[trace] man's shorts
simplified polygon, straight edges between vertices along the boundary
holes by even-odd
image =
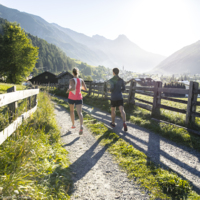
[[[68,103],[71,104],[80,105],[78,104],[83,104],[83,99],[79,100],[74,100],[68,99]]]
[[[115,101],[111,100],[111,107],[116,107],[123,106],[123,99],[121,100],[117,100]]]

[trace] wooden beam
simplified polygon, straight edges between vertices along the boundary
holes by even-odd
[[[13,103],[8,104],[9,112],[9,123],[10,121],[10,124],[13,119],[15,115],[17,108],[17,102],[13,102]],[[8,89],[7,88],[7,93],[16,92],[16,86],[14,86],[12,87]]]
[[[1,94],[0,97],[0,107],[4,106],[17,101],[20,100],[24,99],[37,94],[39,93],[39,89],[32,89],[28,90],[25,90],[13,92],[5,94]]]
[[[159,108],[158,106],[161,102],[161,97],[160,99],[161,95],[161,92],[159,92],[159,89],[162,88],[162,82],[158,81],[156,83],[155,81],[154,90],[153,104],[152,111],[152,115],[157,114],[158,110],[159,112],[158,108]]]
[[[153,103],[139,98],[136,98],[135,96],[134,100],[137,100],[142,102],[145,103],[152,105],[153,105]]]
[[[193,103],[197,102],[197,98],[198,94],[196,92],[196,94],[193,92],[198,90],[198,83],[196,82],[190,81],[190,84],[188,98],[188,102],[187,107],[186,118],[185,123],[186,121],[186,125],[189,125],[190,122],[195,122],[195,118],[194,114],[192,117],[191,113],[193,112],[196,112],[196,105]]]
[[[197,94],[200,94],[200,89],[198,89],[197,92]]]
[[[187,89],[188,90],[184,89],[172,88],[159,88],[158,91],[159,92],[171,93],[182,94],[189,94],[189,90]]]
[[[2,131],[0,133],[0,145],[13,133],[15,132],[18,127],[22,124],[23,120],[27,119],[29,116],[37,110],[37,106],[36,106],[27,112],[23,114],[15,120],[15,121]]]
[[[187,101],[183,100],[176,99],[168,97],[162,97],[161,95],[161,99],[163,99],[175,102],[186,104],[189,103]]]
[[[172,111],[181,113],[186,114],[186,110],[176,108],[164,105],[159,104],[157,105],[160,109],[161,108]]]
[[[152,106],[144,104],[143,104],[136,102],[135,101],[135,105],[144,109],[149,110],[147,111],[152,111]]]
[[[150,91],[154,91],[154,88],[146,87],[134,87],[131,89],[136,90],[141,90]]]
[[[191,113],[192,116],[200,118],[200,113],[194,112]]]
[[[131,80],[131,83],[129,87],[129,93],[128,98],[128,103],[130,103],[133,93],[133,90],[131,89],[130,88],[134,87],[133,86],[133,80]],[[127,86],[126,87],[127,89]]]
[[[144,92],[140,92],[136,90],[135,93],[138,94],[149,96],[154,97],[153,92],[152,94]]]

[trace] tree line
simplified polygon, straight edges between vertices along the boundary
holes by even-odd
[[[80,62],[76,62],[76,65],[80,72],[81,77],[85,79],[86,80],[94,80],[101,79],[105,80],[106,78],[106,76],[107,68],[106,68],[103,66],[94,67],[87,64],[88,63]]]
[[[72,71],[72,68],[75,67],[75,63],[71,58],[67,57],[65,53],[55,45],[51,44],[50,44],[44,40],[34,36],[30,34],[28,34],[28,36],[32,41],[33,46],[35,46],[39,47],[39,51],[38,58],[34,71],[34,76],[38,74],[47,70],[53,73],[58,73],[64,71]]]
[[[54,45],[48,43],[44,40],[34,36],[28,33],[28,34],[21,28],[19,24],[15,23],[8,22],[7,20],[0,18],[0,76],[6,77],[6,82],[16,83],[20,83],[26,79],[32,72],[34,76],[40,73],[48,70],[54,73],[58,73],[62,71],[67,71],[65,70],[71,71],[74,66],[75,68],[75,62],[71,58],[67,57],[63,51]]]

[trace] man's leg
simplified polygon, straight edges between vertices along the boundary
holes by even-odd
[[[111,107],[111,114],[112,124],[115,124],[115,114],[116,116],[115,112],[116,108],[115,107]]]
[[[126,114],[124,110],[124,107],[123,106],[119,106],[119,108],[123,122],[124,131],[125,131],[129,130],[127,129],[126,120]]]
[[[119,106],[119,108],[123,122],[126,122],[126,114],[124,110],[124,107],[123,106]]]

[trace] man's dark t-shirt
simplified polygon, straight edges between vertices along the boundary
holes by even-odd
[[[122,92],[125,90],[125,85],[124,80],[117,75],[114,76],[114,77],[109,80],[111,95],[111,99],[112,101],[123,100]]]

